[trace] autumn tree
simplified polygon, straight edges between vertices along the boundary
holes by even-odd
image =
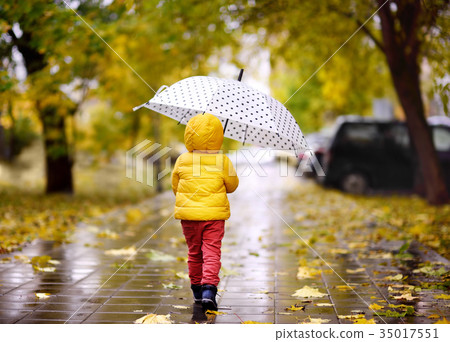
[[[413,146],[416,152],[424,182],[427,200],[434,205],[448,202],[449,198],[443,175],[426,121],[420,81],[421,63],[426,59],[431,65],[436,58],[448,66],[448,61],[441,57],[448,49],[448,33],[445,29],[445,18],[448,19],[449,9],[447,0],[376,0],[361,2],[352,0],[340,1],[333,0],[319,1],[268,1],[260,0],[251,5],[238,1],[228,11],[229,17],[238,22],[241,28],[248,30],[264,27],[267,33],[265,42],[268,47],[274,46],[276,51],[286,51],[278,57],[293,63],[305,55],[317,61],[317,67],[340,48],[341,44],[359,28],[358,33],[336,53],[346,55],[346,49],[353,44],[358,43],[361,49],[371,49],[375,53],[381,52],[387,64],[395,91],[405,114]],[[350,65],[364,65],[365,61],[358,58],[346,61]],[[368,84],[375,83],[376,79],[367,78],[363,71],[358,76]],[[323,68],[328,69],[333,63],[332,58]],[[373,20],[366,21],[379,9]],[[348,96],[355,90],[349,89]]]
[[[162,85],[170,85],[182,79],[190,76],[206,74],[212,69],[207,60],[220,47],[233,44],[224,30],[225,23],[218,19],[219,13],[215,13],[215,3],[148,0],[126,4],[127,9],[112,26],[103,26],[100,33],[130,66],[128,66],[114,54],[106,54],[98,76],[100,86],[98,92],[99,97],[108,101],[114,109],[123,114],[123,120],[126,124],[125,132],[127,136],[125,143],[128,149],[136,144],[142,136],[160,144],[170,145],[178,132],[184,130],[183,126],[178,126],[174,121],[154,112],[143,109],[133,112],[132,108],[149,100]],[[154,162],[155,174],[159,174],[161,159]],[[157,182],[157,192],[162,190],[161,183]]]
[[[20,67],[22,64],[26,71],[26,76],[21,89],[26,92],[29,100],[34,104],[34,108],[41,122],[45,148],[46,172],[46,192],[73,192],[73,180],[72,171],[73,159],[68,142],[66,122],[68,117],[73,116],[84,98],[87,81],[95,77],[96,57],[101,56],[103,47],[90,31],[80,26],[73,13],[61,1],[41,0],[34,0],[25,2],[4,1],[0,7],[0,17],[3,34],[0,43],[3,59]],[[78,3],[78,10],[85,15],[97,9],[99,4],[91,1]],[[77,91],[82,91],[80,96],[72,97]],[[9,70],[14,74],[16,67]]]
[[[379,6],[382,6],[379,12],[381,23],[382,42],[376,44],[385,54],[397,95],[405,113],[412,141],[418,156],[424,180],[428,202],[432,204],[442,204],[448,202],[449,197],[444,178],[433,143],[431,133],[426,121],[420,81],[420,64],[423,57],[430,56],[430,52],[427,48],[429,39],[440,39],[433,30],[440,30],[439,25],[444,16],[448,16],[450,9],[446,0],[431,0],[427,1],[413,0],[397,0],[386,6],[382,0],[377,0]],[[376,38],[372,37],[373,42],[377,42]]]

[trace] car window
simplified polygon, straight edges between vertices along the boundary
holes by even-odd
[[[343,125],[339,139],[339,144],[349,144],[361,146],[364,145],[372,145],[380,140],[378,129],[377,125],[357,124],[347,124]]]
[[[441,127],[433,127],[432,131],[433,139],[434,144],[437,151],[450,151],[450,130],[449,128]]]
[[[394,124],[396,125],[390,125],[386,127],[385,132],[385,137],[387,141],[387,142],[395,144],[397,146],[404,148],[409,148],[410,144],[410,140],[407,128],[406,126],[398,124]]]

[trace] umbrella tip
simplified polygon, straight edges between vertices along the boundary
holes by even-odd
[[[238,77],[238,81],[241,81],[242,79],[243,74],[244,70],[245,69],[240,69],[240,72]]]

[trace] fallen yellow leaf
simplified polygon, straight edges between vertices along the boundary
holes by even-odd
[[[260,322],[252,321],[248,320],[250,321],[244,321],[240,323],[243,324],[272,324],[274,323],[268,322]]]
[[[393,296],[394,299],[401,300],[411,301],[415,299],[418,299],[418,297],[413,296],[412,293],[408,292],[405,292],[398,296]]]
[[[285,310],[290,311],[304,311],[305,307],[303,306],[299,306],[296,304],[294,305],[289,306],[291,307],[286,307]]]
[[[143,218],[143,214],[140,209],[135,208],[131,208],[133,209],[129,209],[126,214],[127,223],[131,224],[140,222],[142,219]]]
[[[450,324],[450,320],[449,322],[444,316],[442,319],[434,323],[435,324]]]
[[[54,267],[44,267],[34,266],[33,268],[38,271],[50,273],[53,272],[55,272],[56,268]]]
[[[35,296],[40,299],[45,299],[51,296],[51,294],[49,293],[35,293]]]
[[[30,263],[30,258],[28,256],[24,255],[16,255],[15,254],[14,259],[23,263]]]
[[[218,311],[210,310],[206,310],[205,314],[218,315],[226,315],[226,313]]]
[[[318,289],[312,288],[306,285],[301,289],[299,289],[293,294],[290,296],[305,298],[316,297],[320,298],[321,297],[327,296],[327,294],[320,292]]]
[[[384,306],[379,305],[375,303],[371,303],[373,304],[369,305],[369,309],[373,310],[375,311],[380,310],[384,308]]]
[[[341,291],[348,291],[356,288],[355,287],[355,286],[342,285],[338,285],[334,287]]]
[[[100,238],[106,238],[115,240],[119,239],[120,236],[116,233],[107,229],[106,230],[100,231],[96,236]]]
[[[189,279],[189,275],[187,273],[183,272],[178,272],[175,274],[176,278],[185,279]]]
[[[317,270],[317,269],[305,266],[300,266],[298,269],[297,275],[297,279],[311,279],[320,274],[321,272],[321,270]]]
[[[135,324],[172,324],[172,322],[170,319],[170,314],[165,315],[149,314],[148,314],[134,321]]]
[[[338,315],[338,318],[341,319],[353,320],[358,319],[364,318],[365,315],[363,314],[357,314],[355,315]]]
[[[403,275],[402,274],[398,274],[394,276],[387,276],[383,278],[383,280],[394,281],[399,281],[403,279]]]
[[[450,300],[450,295],[446,294],[442,294],[438,295],[433,296],[435,297],[433,298],[438,299]]]
[[[355,325],[356,324],[376,324],[375,320],[373,318],[369,320],[368,320],[364,318],[360,318],[362,319],[357,319],[353,321]]]
[[[347,269],[346,272],[350,274],[360,273],[365,272],[365,268],[358,268],[356,269]]]
[[[325,307],[334,306],[334,304],[330,303],[318,303],[313,305],[316,305],[314,306]]]
[[[329,252],[333,254],[346,254],[350,253],[350,251],[345,249],[339,248],[332,248],[334,249],[330,249]]]
[[[314,318],[308,317],[307,320],[303,321],[302,324],[321,324],[330,322],[330,320],[328,319]],[[310,321],[307,321],[308,320]]]
[[[119,256],[131,256],[135,254],[136,252],[136,250],[134,246],[132,246],[128,248],[117,249],[113,249],[107,250],[104,252],[106,255]]]

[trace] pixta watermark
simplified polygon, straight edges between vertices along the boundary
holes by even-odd
[[[269,174],[266,171],[267,166],[273,168],[274,163],[277,162],[278,172],[279,176],[286,177],[294,172],[294,175],[298,177],[302,176],[306,173],[314,173],[318,177],[326,176],[315,154],[310,149],[296,157],[292,151],[257,148],[247,148],[243,147],[242,149],[228,151],[227,156],[235,167],[238,177],[247,177],[254,173],[260,177],[265,177]],[[160,144],[146,139],[127,151],[126,154],[126,177],[132,179],[149,186],[154,186],[157,181],[159,181],[171,173],[172,166],[176,160],[174,150],[170,147],[164,147]],[[192,161],[192,174],[195,178],[201,176],[202,170],[209,172],[232,172],[232,169],[224,170],[224,153],[221,149],[216,151],[210,150],[206,151],[194,150]],[[202,165],[202,158],[209,158],[207,165]],[[211,158],[215,159],[211,163]]]

